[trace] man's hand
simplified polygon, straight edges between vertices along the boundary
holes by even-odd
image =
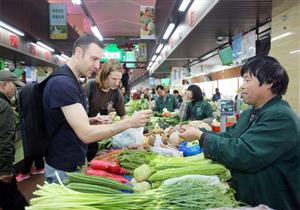
[[[201,137],[203,132],[198,129],[191,126],[182,126],[181,128],[180,126],[179,133],[179,137],[186,140],[190,141],[199,140]]]
[[[152,110],[142,110],[144,111],[140,111],[133,114],[131,118],[128,118],[129,124],[130,122],[130,127],[134,128],[143,127],[144,127],[146,123],[150,120],[150,118],[152,115]]]
[[[5,183],[10,183],[12,181],[13,175],[14,174],[10,174],[8,175],[2,175],[1,177],[1,181]]]

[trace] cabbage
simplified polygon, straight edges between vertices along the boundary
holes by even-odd
[[[135,169],[134,170],[133,174],[135,179],[135,180],[139,182],[148,180],[148,179],[151,175],[151,168],[150,166],[146,164],[142,164],[142,165]]]
[[[151,189],[151,186],[149,182],[145,181],[141,182],[140,182],[134,185],[133,190],[135,192],[143,192],[147,191]]]
[[[134,179],[136,178],[132,178],[130,182],[131,185],[133,186],[137,184],[138,182]]]

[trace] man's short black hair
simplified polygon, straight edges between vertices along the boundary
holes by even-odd
[[[178,90],[174,90],[173,93],[174,94],[179,94],[179,91]]]
[[[195,101],[199,101],[203,100],[203,95],[200,87],[196,85],[190,85],[187,90],[191,91],[193,95],[192,98],[194,101],[195,103]]]
[[[263,84],[272,84],[272,93],[275,94],[284,94],[286,93],[289,81],[289,78],[285,70],[276,59],[270,56],[258,56],[251,58],[242,66],[241,71],[242,78],[244,74],[248,73],[252,76],[253,75],[258,79],[260,87]]]
[[[85,52],[85,51],[90,44],[93,43],[97,45],[102,48],[103,46],[99,39],[97,38],[93,35],[87,34],[89,35],[85,35],[81,36],[74,42],[73,47],[72,53],[74,56],[76,47],[81,47],[79,48],[83,49],[83,52]]]
[[[164,90],[164,87],[161,85],[157,85],[156,87],[156,91],[159,90],[157,89]]]

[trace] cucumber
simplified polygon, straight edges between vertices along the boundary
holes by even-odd
[[[97,185],[88,184],[82,183],[71,183],[66,186],[71,189],[79,192],[88,193],[95,193],[108,194],[112,194],[121,193],[121,191],[108,187]]]
[[[96,185],[109,187],[113,189],[122,190],[127,190],[132,191],[132,188],[129,186],[119,182],[113,180],[108,178],[97,176],[87,176],[83,174],[77,173],[67,173],[68,178],[70,181],[70,182],[90,184],[92,185]]]

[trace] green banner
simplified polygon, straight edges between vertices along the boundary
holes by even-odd
[[[105,62],[110,59],[120,60],[118,61],[122,62],[124,61],[124,54],[125,54],[123,50],[117,47],[117,45],[112,43],[113,44],[109,44],[104,48],[103,52],[103,56],[101,60],[101,62]]]

